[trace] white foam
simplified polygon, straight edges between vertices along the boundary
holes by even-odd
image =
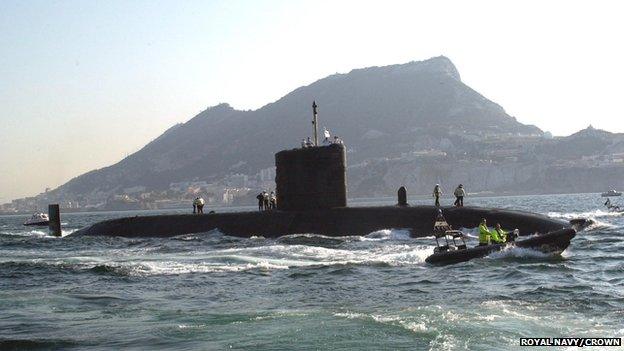
[[[65,237],[70,235],[77,231],[79,229],[67,229],[65,230],[61,230],[61,237]]]
[[[595,219],[590,219],[592,220],[592,222],[589,226],[584,229],[586,231],[592,231],[606,229],[613,229],[618,228],[618,226],[607,222],[603,222]]]
[[[4,231],[0,232],[0,234],[4,235],[24,237],[30,237],[52,239],[60,238],[51,234],[47,229],[30,229],[30,228],[26,230],[8,231]],[[64,237],[70,235],[78,229],[68,229],[66,230],[62,230],[61,237]]]
[[[624,212],[614,212],[606,211],[598,209],[598,210],[589,211],[585,212],[548,212],[547,216],[554,218],[570,219],[579,218],[589,218],[612,217],[617,217],[624,216]]]
[[[330,248],[317,246],[299,245],[284,245],[278,244],[246,248],[233,248],[206,252],[204,258],[226,260],[230,259],[247,261],[260,258],[271,257],[268,261],[291,267],[295,266],[330,265],[363,264],[385,264],[396,266],[422,264],[426,258],[433,253],[433,245],[416,245],[412,243],[373,245],[362,243],[366,247],[352,249]]]
[[[586,231],[592,231],[597,230],[619,228],[616,225],[606,222],[598,220],[597,218],[612,218],[617,217],[624,216],[624,212],[612,212],[600,210],[593,210],[595,211],[581,212],[570,212],[566,213],[556,212],[550,212],[546,214],[550,217],[559,218],[569,220],[579,218],[583,218],[587,219],[591,221],[591,224],[587,227],[583,229]]]
[[[385,229],[377,231],[368,234],[368,235],[364,236],[362,240],[370,240],[374,241],[385,240],[410,240],[411,238],[409,229]]]
[[[204,324],[199,324],[193,325],[181,324],[177,326],[179,327],[177,328],[182,329],[202,329],[206,327],[208,325]]]
[[[264,261],[253,263],[229,264],[202,262],[173,262],[169,261],[161,262],[154,262],[146,261],[138,262],[112,262],[104,263],[109,267],[122,269],[127,271],[129,275],[136,276],[163,275],[175,275],[197,273],[235,272],[251,270],[265,270],[288,269],[288,267],[269,263]]]
[[[513,246],[505,246],[502,250],[493,252],[488,255],[487,258],[496,259],[506,258],[510,257],[527,258],[543,258],[552,257],[552,254],[548,253],[544,253],[530,248],[524,248]]]
[[[429,330],[424,322],[402,322],[401,324],[408,330],[419,333],[425,332]]]

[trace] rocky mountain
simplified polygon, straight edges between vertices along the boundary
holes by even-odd
[[[254,111],[239,111],[224,103],[207,109],[185,123],[174,126],[140,150],[114,165],[87,173],[73,179],[55,191],[60,194],[85,194],[96,192],[114,193],[120,189],[136,186],[144,186],[149,189],[166,189],[170,183],[189,180],[217,180],[234,173],[255,174],[259,170],[273,165],[275,152],[283,149],[297,147],[303,138],[311,135],[311,103],[315,99],[319,106],[320,128],[325,127],[345,140],[349,149],[349,163],[355,165],[380,158],[397,157],[419,150],[435,149],[451,154],[471,149],[471,143],[488,135],[543,135],[538,127],[521,124],[506,113],[500,106],[484,97],[463,83],[453,63],[447,57],[436,57],[423,61],[380,67],[357,69],[345,74],[335,74],[295,90],[278,100]]]
[[[140,208],[156,208],[155,201],[182,201],[191,194],[181,191],[165,192],[173,182],[201,181],[212,195],[214,203],[226,198],[229,179],[248,177],[256,180],[256,186],[271,187],[266,176],[254,175],[274,165],[274,152],[299,146],[301,139],[312,135],[312,100],[319,105],[320,131],[324,127],[344,140],[348,150],[348,189],[350,197],[387,196],[395,193],[398,186],[405,185],[411,194],[428,194],[435,183],[441,183],[447,195],[459,183],[465,184],[469,192],[518,193],[598,192],[613,188],[624,189],[624,134],[615,134],[590,127],[567,137],[553,137],[534,126],[519,123],[498,105],[484,97],[463,83],[457,70],[447,57],[437,57],[428,60],[397,65],[357,69],[345,74],[335,74],[294,90],[277,101],[252,111],[239,111],[225,103],[209,108],[186,122],[174,126],[140,150],[116,164],[78,176],[55,190],[25,202],[24,208],[34,208],[52,202],[74,202],[103,209]],[[254,188],[251,193],[243,193],[237,201],[253,201]],[[132,197],[125,195],[128,189],[139,189]]]

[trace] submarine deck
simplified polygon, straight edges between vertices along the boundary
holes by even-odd
[[[273,210],[269,211],[200,214],[178,214],[128,217],[103,221],[77,231],[72,235],[139,237],[169,237],[193,233],[207,232],[216,229],[227,235],[241,237],[261,236],[269,238],[292,234],[310,233],[333,236],[365,235],[378,230],[395,228],[409,229],[413,237],[430,236],[438,209],[433,206],[384,206],[382,207],[344,207],[321,210],[297,211],[285,211]],[[519,229],[521,235],[528,235],[536,233],[545,233],[569,227],[570,223],[530,212],[476,207],[441,207],[443,213],[448,223],[455,228],[476,228],[482,218],[486,218],[489,224],[500,223],[504,228]]]

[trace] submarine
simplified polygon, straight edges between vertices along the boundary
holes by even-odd
[[[549,233],[564,229],[579,230],[587,221],[580,219],[569,222],[530,212],[478,207],[460,207],[410,206],[407,202],[405,188],[399,189],[398,204],[394,206],[347,207],[346,149],[342,143],[323,146],[313,146],[281,151],[275,154],[277,208],[273,210],[227,213],[156,215],[112,219],[100,222],[74,232],[72,236],[170,237],[187,234],[208,232],[217,230],[225,235],[248,238],[254,236],[273,238],[286,235],[308,233],[329,236],[343,236],[364,235],[383,229],[407,229],[412,237],[430,236],[437,215],[441,208],[449,224],[456,228],[476,228],[483,217],[491,223],[500,223],[506,228],[518,229],[520,236]]]

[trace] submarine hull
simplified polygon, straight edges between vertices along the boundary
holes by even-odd
[[[493,252],[502,250],[506,247],[511,246],[534,249],[544,253],[549,253],[558,254],[564,251],[569,245],[572,238],[576,235],[576,231],[571,228],[567,228],[529,238],[515,242],[502,244],[495,244],[483,246],[478,246],[461,250],[454,250],[436,253],[426,258],[427,263],[439,265],[453,264],[467,261],[476,258],[484,257]]]
[[[413,237],[430,236],[439,208],[432,206],[385,206],[383,207],[345,207],[329,209],[304,211],[288,211],[242,212],[234,213],[140,216],[107,220],[77,231],[74,235],[101,235],[131,237],[166,237],[217,230],[226,235],[241,237],[261,236],[271,238],[292,234],[309,233],[332,236],[366,235],[377,230],[388,229],[408,229]],[[518,228],[521,235],[542,234],[561,229],[570,227],[569,223],[544,216],[527,212],[475,207],[448,207],[442,209],[447,222],[456,229],[477,227],[482,218],[486,218],[489,223],[500,223],[506,228]]]

